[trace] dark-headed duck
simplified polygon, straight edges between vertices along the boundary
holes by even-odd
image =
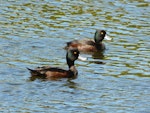
[[[94,40],[88,39],[79,40],[75,40],[70,42],[67,42],[67,46],[65,47],[66,49],[73,48],[78,48],[79,51],[84,52],[95,52],[99,50],[103,50],[105,49],[105,45],[102,43],[103,39],[110,40],[112,39],[107,35],[105,30],[96,30],[94,37]]]
[[[32,76],[46,79],[51,79],[66,78],[76,78],[78,73],[74,65],[75,60],[79,59],[78,58],[82,60],[87,60],[82,58],[83,57],[79,57],[79,53],[78,49],[72,48],[73,49],[68,49],[66,56],[66,60],[69,67],[69,70],[59,69],[61,68],[53,67],[49,66],[39,67],[35,69],[31,69],[27,68],[30,72]]]

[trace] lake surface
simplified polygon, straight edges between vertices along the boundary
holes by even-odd
[[[11,0],[1,0],[0,3],[0,72],[0,112],[11,113],[15,112],[32,113],[73,113],[77,112],[86,113],[143,113],[150,113],[150,19],[150,0],[117,0],[81,0],[77,1],[63,0]],[[82,56],[88,57],[88,61],[75,61],[78,72],[78,78],[73,80],[63,79],[56,81],[45,81],[38,79],[30,80],[30,74],[26,68],[26,67],[33,68],[40,66],[51,65],[61,67],[67,70],[66,60],[65,58],[66,52],[63,48],[67,42],[76,39],[89,38],[93,38],[96,29],[102,29],[106,30],[109,36],[114,39],[111,41],[104,41],[107,49],[103,53],[86,54],[82,54]]]

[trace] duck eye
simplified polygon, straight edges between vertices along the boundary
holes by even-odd
[[[75,54],[77,54],[76,50],[74,53]]]
[[[101,32],[99,33],[103,35],[105,33]]]

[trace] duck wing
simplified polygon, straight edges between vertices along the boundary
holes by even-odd
[[[62,72],[63,73],[67,71],[56,67],[46,66],[42,66],[44,67],[38,67],[34,69],[27,68],[30,72],[32,75],[45,75],[47,71],[48,73],[48,71],[55,72]]]
[[[92,39],[84,39],[80,40],[75,40],[68,42],[67,41],[67,46],[65,47],[66,49],[70,47],[75,47],[87,45],[94,46],[95,44],[94,40]]]

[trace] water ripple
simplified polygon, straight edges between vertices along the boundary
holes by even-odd
[[[5,112],[76,112],[104,112],[102,113],[112,112],[149,112],[150,101],[149,97],[150,93],[149,81],[150,75],[150,55],[149,57],[150,49],[149,39],[150,26],[149,17],[150,9],[148,0],[139,0],[135,1],[131,0],[118,0],[120,1],[110,0],[101,1],[95,0],[81,0],[77,2],[74,0],[71,1],[67,0],[55,0],[51,1],[47,0],[39,0],[35,2],[34,0],[18,1],[11,1],[1,0],[0,9],[1,14],[0,19],[0,47],[1,51],[0,56],[0,84],[1,82],[0,91],[1,91],[0,98],[0,111]],[[104,41],[107,48],[105,52],[99,53],[95,53],[91,55],[87,54],[88,62],[76,61],[76,66],[78,70],[79,74],[78,78],[74,80],[67,80],[63,79],[58,81],[53,81],[37,80],[31,81],[29,73],[26,67],[34,68],[34,67],[39,66],[50,65],[67,68],[65,57],[66,52],[63,48],[67,41],[85,38],[93,38],[96,29],[105,29],[107,32],[113,39],[112,41]]]

